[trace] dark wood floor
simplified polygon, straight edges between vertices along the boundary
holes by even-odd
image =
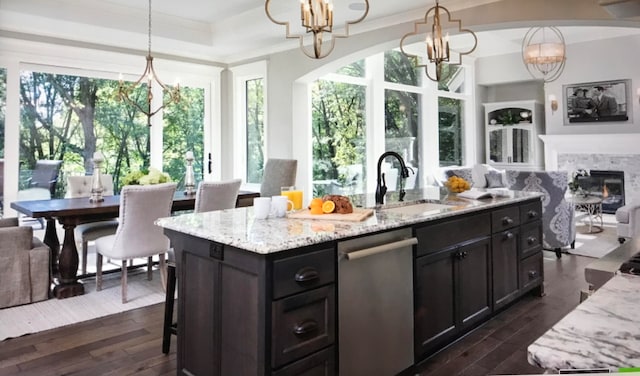
[[[176,340],[172,339],[171,353],[165,356],[161,351],[161,330],[163,315],[163,305],[159,304],[74,325],[0,342],[0,375],[176,375]],[[507,374],[539,374],[544,371],[527,364],[526,347],[578,304],[580,290],[586,287],[584,280],[584,267],[594,259],[566,254],[558,261],[552,252],[545,252],[545,284],[546,296],[542,298],[527,296],[464,338],[420,365],[420,375],[484,375]]]

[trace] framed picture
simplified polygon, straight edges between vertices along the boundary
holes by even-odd
[[[563,85],[563,91],[565,107],[565,124],[583,123],[590,122],[616,122],[629,120],[627,109],[632,107],[628,101],[631,96],[630,92],[631,88],[631,79],[617,80]]]

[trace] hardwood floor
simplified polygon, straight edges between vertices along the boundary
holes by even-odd
[[[161,331],[163,316],[163,303],[135,310],[65,327],[0,342],[0,375],[176,375],[176,338],[172,338],[170,355],[164,355],[161,351]],[[595,259],[565,254],[559,261],[552,252],[544,252],[545,286],[546,296],[542,298],[527,296],[459,341],[419,365],[419,375],[484,375],[507,374],[539,374],[544,371],[527,363],[526,347],[578,304],[580,290],[586,288],[584,280],[584,267]]]

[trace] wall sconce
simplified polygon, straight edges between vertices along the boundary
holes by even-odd
[[[554,94],[550,94],[548,97],[548,98],[552,112],[553,114],[558,108],[558,104],[556,96]]]

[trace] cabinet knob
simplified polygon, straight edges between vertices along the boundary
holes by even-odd
[[[465,251],[463,252],[462,253],[462,258],[466,258],[468,254],[468,253],[469,252]]]
[[[295,325],[293,329],[293,333],[297,336],[304,336],[317,330],[318,330],[318,323],[314,320],[307,320]]]
[[[527,243],[530,245],[532,245],[536,243],[537,242],[537,238],[532,236],[531,236],[527,238]]]
[[[527,214],[529,219],[537,218],[539,214],[538,213],[538,212],[534,210],[529,210]]]
[[[299,283],[307,283],[311,281],[317,280],[319,278],[319,274],[317,270],[315,268],[311,267],[306,267],[297,271],[295,275],[295,281]]]
[[[513,224],[513,219],[507,216],[505,217],[503,217],[502,220],[503,225],[509,225]]]
[[[528,273],[529,278],[530,280],[533,279],[537,278],[538,274],[539,273],[535,270],[530,270]]]
[[[504,234],[504,240],[510,240],[514,238],[514,234],[510,231]]]

